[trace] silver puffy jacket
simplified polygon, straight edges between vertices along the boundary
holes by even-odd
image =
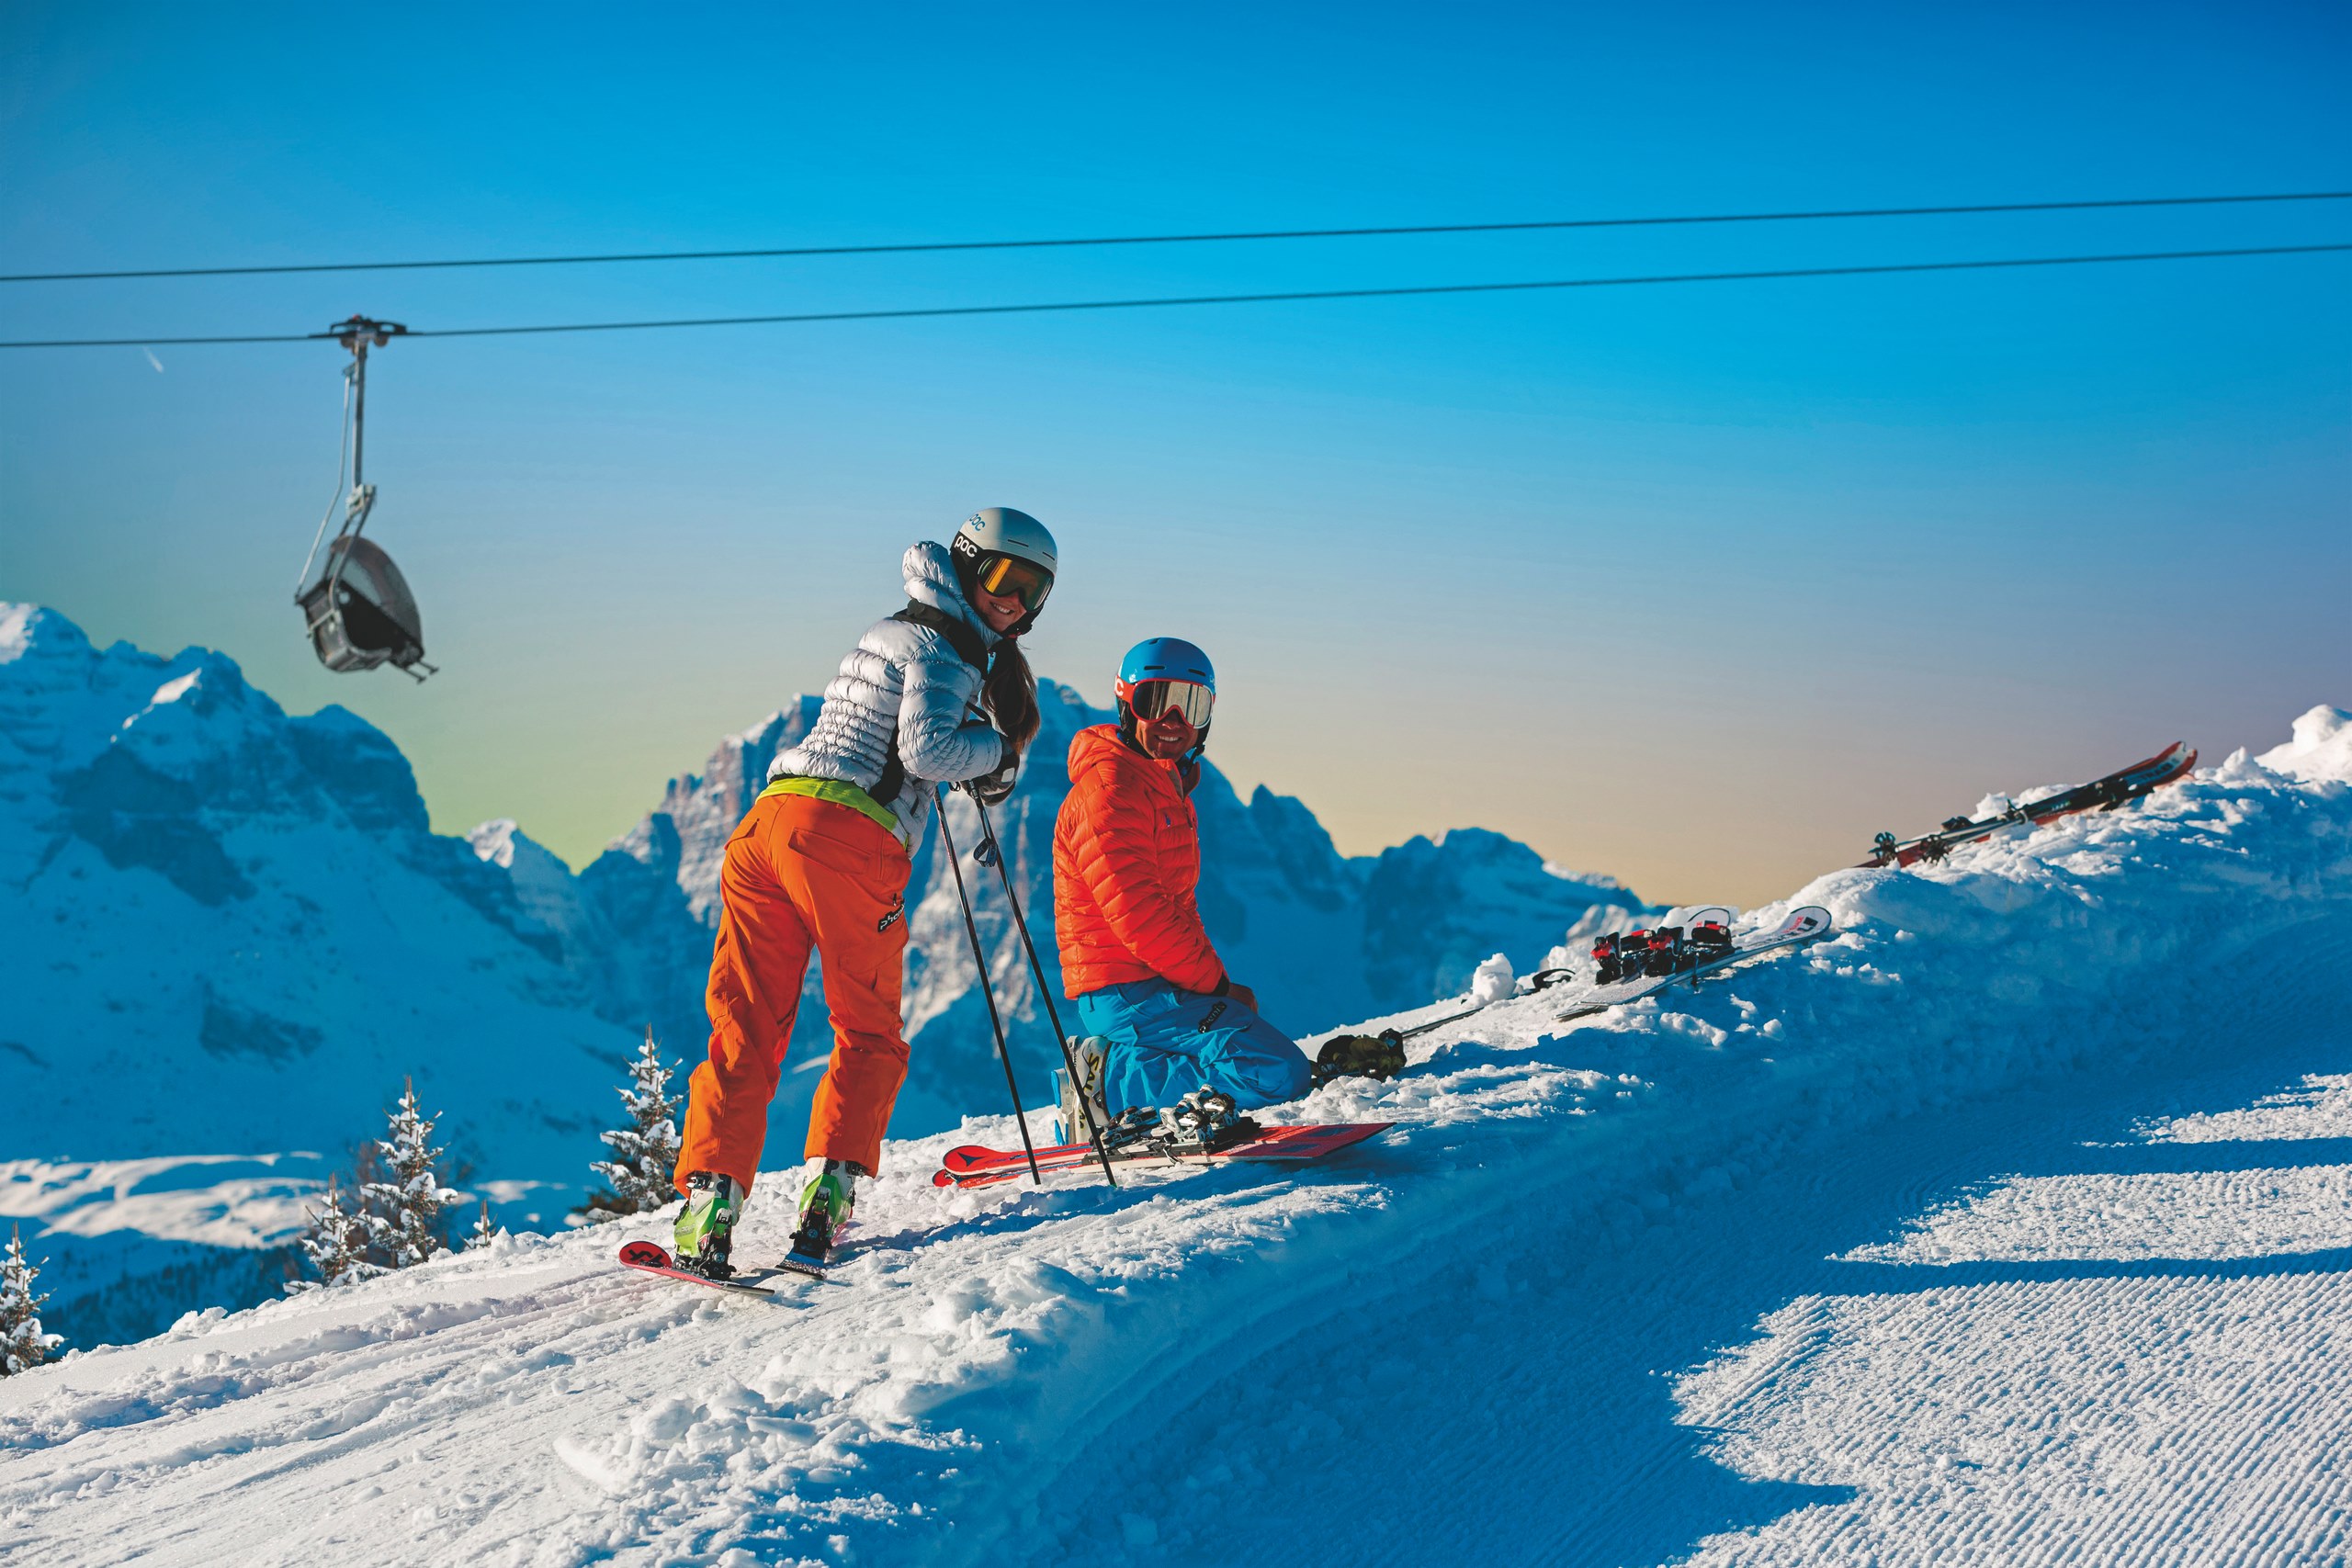
[[[982,679],[936,628],[886,618],[867,629],[825,691],[819,717],[802,742],[775,758],[769,780],[793,775],[843,781],[872,792],[883,774],[893,728],[906,779],[891,798],[876,801],[898,817],[909,844],[920,843],[936,783],[963,781],[995,771],[1003,757],[1004,740],[978,708]],[[962,594],[946,547],[926,540],[910,547],[902,561],[908,597],[967,623],[991,650],[1001,640]]]

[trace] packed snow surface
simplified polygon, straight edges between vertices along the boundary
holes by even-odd
[[[1789,1562],[2329,1562],[2345,1556],[2344,1335],[2352,1332],[2352,1145],[2342,1140],[2352,1058],[2352,789],[2330,750],[2346,717],[2329,709],[2259,761],[2239,755],[2131,808],[1999,835],[1932,869],[1836,872],[1793,895],[1836,914],[1837,937],[1568,1026],[1545,993],[1510,998],[1417,1039],[1402,1078],[1331,1084],[1280,1119],[1390,1121],[1388,1134],[1296,1174],[1238,1167],[955,1193],[928,1181],[951,1143],[1012,1141],[1005,1118],[891,1146],[835,1278],[745,1300],[616,1268],[617,1243],[667,1229],[656,1217],[550,1239],[527,1236],[363,1286],[189,1318],[160,1340],[92,1352],[0,1384],[0,1525],[25,1562],[1247,1562],[1446,1561]],[[739,1258],[780,1254],[792,1187],[779,1171],[756,1190]]]

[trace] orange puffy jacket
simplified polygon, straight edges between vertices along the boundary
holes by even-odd
[[[1067,996],[1073,998],[1111,986],[1158,977],[1193,993],[1221,993],[1228,982],[1194,904],[1199,863],[1197,820],[1177,762],[1148,758],[1125,744],[1114,725],[1085,728],[1073,739],[1067,760],[1071,784],[1057,820],[1054,854],[1056,929]]]

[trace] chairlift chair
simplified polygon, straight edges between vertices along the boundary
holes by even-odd
[[[424,663],[420,617],[413,596],[391,558],[373,541],[353,533],[339,535],[329,547],[318,578],[300,600],[317,656],[329,670],[340,672],[364,671],[388,662],[421,680],[435,668]]]
[[[316,654],[325,668],[337,672],[361,671],[388,663],[421,682],[436,668],[424,660],[420,615],[413,592],[386,551],[361,535],[374,507],[377,487],[361,481],[367,350],[407,331],[402,325],[355,316],[329,331],[355,357],[345,371],[345,449],[350,460],[352,488],[345,499],[339,460],[337,491],[345,505],[344,522],[321,559],[320,546],[334,504],[321,524],[295,595]]]

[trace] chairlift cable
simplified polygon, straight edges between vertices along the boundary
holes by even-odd
[[[0,284],[557,265],[635,264],[1324,239],[1536,231],[1939,216],[1962,216],[2341,200],[2352,198],[2352,190],[2145,197],[1733,213],[1056,238],[933,242],[499,257],[107,270],[0,275]]]
[[[1472,284],[1430,285],[1089,300],[440,329],[412,329],[404,334],[412,338],[471,338],[579,333],[962,317],[1230,304],[1285,302],[1934,273],[2352,252],[2352,243],[2326,243],[1895,264],[1781,268]],[[0,341],[0,349],[177,346],[231,344],[312,342],[338,337],[330,333]]]

